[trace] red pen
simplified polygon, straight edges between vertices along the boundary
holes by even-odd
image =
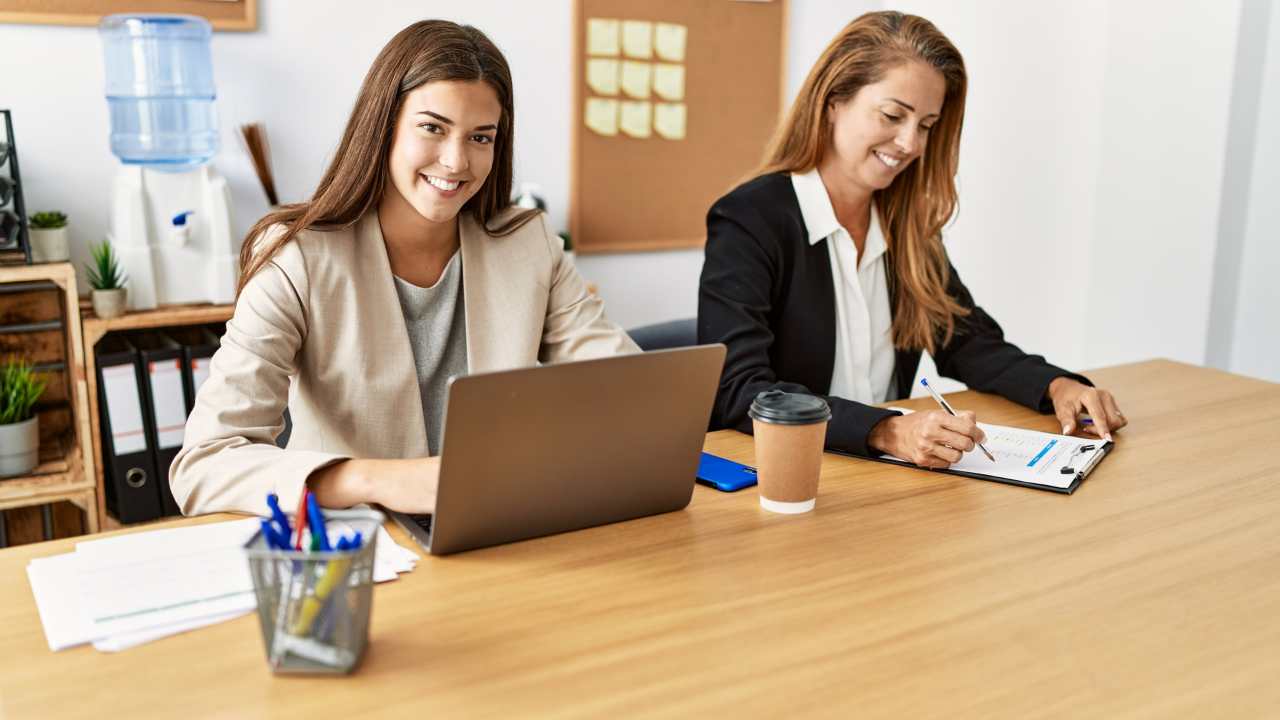
[[[295,518],[295,524],[297,527],[297,533],[294,545],[296,550],[301,550],[302,546],[303,527],[306,525],[307,511],[307,496],[309,492],[309,488],[304,487]]]

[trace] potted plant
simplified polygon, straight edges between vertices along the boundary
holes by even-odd
[[[69,260],[69,245],[67,223],[67,216],[59,211],[36,212],[29,220],[31,255],[33,263],[63,262]]]
[[[125,310],[127,297],[126,288],[127,278],[120,269],[118,260],[109,241],[105,240],[101,243],[91,247],[92,262],[86,264],[89,283],[92,289],[92,304],[95,314],[99,317],[105,319],[117,317],[123,314]]]
[[[30,365],[11,356],[8,362],[0,366],[0,478],[29,473],[38,463],[39,445],[38,418],[32,412],[32,408],[45,389],[46,381],[35,374]]]

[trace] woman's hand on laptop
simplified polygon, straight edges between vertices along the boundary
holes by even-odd
[[[348,459],[317,470],[308,478],[307,484],[322,506],[343,508],[362,503],[378,503],[391,510],[412,514],[433,514],[436,500],[440,465],[438,457],[405,459]]]

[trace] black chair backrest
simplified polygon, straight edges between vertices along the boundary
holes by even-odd
[[[693,346],[697,344],[696,318],[687,318],[633,328],[627,332],[640,348],[645,351],[657,350]]]

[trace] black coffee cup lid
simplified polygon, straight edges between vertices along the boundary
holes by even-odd
[[[769,423],[787,425],[802,425],[828,421],[831,417],[831,411],[825,400],[814,395],[799,393],[791,393],[776,389],[762,392],[757,395],[750,408],[749,415],[754,419]]]

